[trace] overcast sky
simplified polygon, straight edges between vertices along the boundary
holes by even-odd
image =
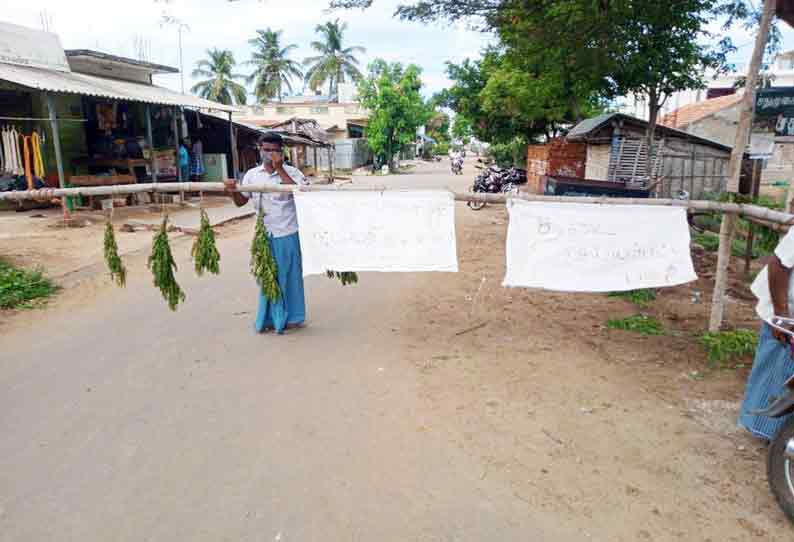
[[[425,94],[429,95],[449,85],[444,72],[444,61],[459,62],[467,57],[476,58],[490,36],[466,29],[463,25],[453,26],[446,24],[426,25],[397,21],[390,16],[399,0],[377,0],[371,10],[326,13],[327,0],[238,0],[232,3],[222,0],[25,0],[7,4],[0,13],[0,20],[41,29],[43,13],[60,37],[65,48],[88,48],[135,58],[135,39],[140,36],[151,43],[151,61],[179,67],[177,37],[175,27],[160,27],[163,11],[181,19],[191,28],[183,33],[183,45],[186,85],[188,90],[193,82],[189,74],[196,61],[203,57],[206,48],[215,47],[232,50],[238,63],[248,59],[251,50],[246,41],[259,29],[269,27],[284,30],[283,41],[299,45],[293,56],[299,61],[312,53],[308,45],[315,37],[314,27],[337,16],[348,23],[347,44],[367,47],[367,53],[361,57],[362,68],[375,57],[417,64],[424,69]],[[733,61],[744,62],[752,51],[752,36],[740,30],[732,33],[736,44],[741,46]],[[179,75],[159,77],[157,83],[179,90]],[[785,51],[794,48],[794,31],[783,25]],[[240,71],[251,70],[243,66]]]
[[[255,30],[269,27],[284,31],[283,42],[299,45],[293,56],[298,61],[311,54],[309,44],[315,37],[315,26],[338,17],[350,24],[346,33],[346,44],[365,46],[368,52],[360,57],[362,70],[375,57],[421,65],[428,95],[449,85],[444,73],[444,62],[448,60],[458,62],[467,57],[476,57],[490,36],[459,27],[405,23],[390,18],[397,0],[379,0],[374,8],[367,11],[326,12],[327,0],[238,0],[229,4],[226,0],[92,0],[26,0],[9,4],[0,11],[0,20],[41,29],[42,11],[48,15],[65,48],[88,48],[135,58],[135,38],[140,35],[151,42],[151,61],[178,67],[178,41],[175,27],[161,27],[160,22],[164,11],[183,20],[191,28],[183,33],[183,47],[186,89],[193,83],[189,73],[208,47],[215,47],[232,50],[238,63],[248,59],[251,49],[246,41],[255,35]],[[158,77],[157,83],[176,89],[180,86],[179,76]],[[250,68],[242,65],[239,71],[248,72]]]

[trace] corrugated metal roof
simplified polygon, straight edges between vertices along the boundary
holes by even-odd
[[[587,140],[590,135],[598,129],[614,120],[633,124],[644,129],[647,127],[647,121],[621,113],[606,113],[583,121],[572,128],[567,135],[566,139],[573,141]],[[717,141],[696,135],[660,124],[656,125],[656,133],[669,135],[696,142],[716,148],[729,151],[733,148]]]
[[[154,73],[170,73],[172,74],[179,73],[179,69],[169,66],[128,58],[88,49],[74,49],[65,51],[68,60],[75,58],[86,58],[103,61],[122,64],[142,69]]]
[[[38,90],[100,97],[118,100],[148,103],[161,105],[182,106],[225,111],[238,111],[239,108],[210,101],[194,96],[183,94],[161,87],[71,72],[64,72],[0,63],[0,79]]]
[[[568,132],[567,137],[572,140],[586,136],[596,129],[609,122],[613,118],[618,116],[618,113],[608,113],[586,119],[577,124]]]

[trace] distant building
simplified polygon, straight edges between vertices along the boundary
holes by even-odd
[[[308,94],[300,96],[286,97],[279,101],[271,101],[267,103],[248,106],[244,112],[236,116],[236,120],[255,126],[266,127],[277,125],[294,118],[314,120],[326,132],[331,140],[338,140],[362,138],[367,124],[369,112],[358,103],[353,84],[344,83],[340,85],[339,96]]]
[[[661,118],[659,124],[695,135],[713,140],[729,146],[733,146],[735,137],[739,114],[739,107],[743,93],[734,93],[729,95],[689,104],[672,111]]]
[[[705,193],[718,193],[724,190],[731,151],[731,147],[717,141],[663,125],[657,127],[655,147],[649,158],[645,137],[647,121],[618,113],[610,113],[584,120],[571,129],[565,139],[554,140],[544,145],[530,145],[528,151],[528,190],[532,192],[560,195],[599,194],[646,197],[653,191],[661,197],[673,197],[681,191],[687,192],[692,198],[699,198]],[[649,168],[652,177],[646,176]]]
[[[741,86],[747,72],[747,64],[739,62],[731,73],[716,75],[707,73],[703,75],[704,89],[682,91],[674,94],[667,99],[660,112],[660,117],[667,116],[671,113],[692,104],[736,94],[741,91]],[[769,68],[760,75],[770,87],[794,87],[794,50],[779,54]],[[643,96],[630,95],[619,100],[618,112],[648,120],[648,115],[647,103]]]

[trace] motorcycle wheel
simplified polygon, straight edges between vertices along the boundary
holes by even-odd
[[[475,210],[475,211],[480,210],[486,206],[486,202],[482,201],[468,201],[467,204],[468,205],[470,209]]]
[[[794,439],[794,419],[791,419],[781,430],[769,447],[767,466],[768,481],[772,492],[784,512],[791,522],[794,523],[794,458],[786,456],[786,448],[790,440]]]

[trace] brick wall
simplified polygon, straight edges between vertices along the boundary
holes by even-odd
[[[581,178],[585,177],[585,167],[587,156],[587,146],[583,143],[571,143],[562,138],[558,138],[544,145],[532,145],[528,146],[527,163],[527,173],[528,179],[527,190],[532,193],[541,193],[545,190],[542,184],[542,175],[562,175]]]

